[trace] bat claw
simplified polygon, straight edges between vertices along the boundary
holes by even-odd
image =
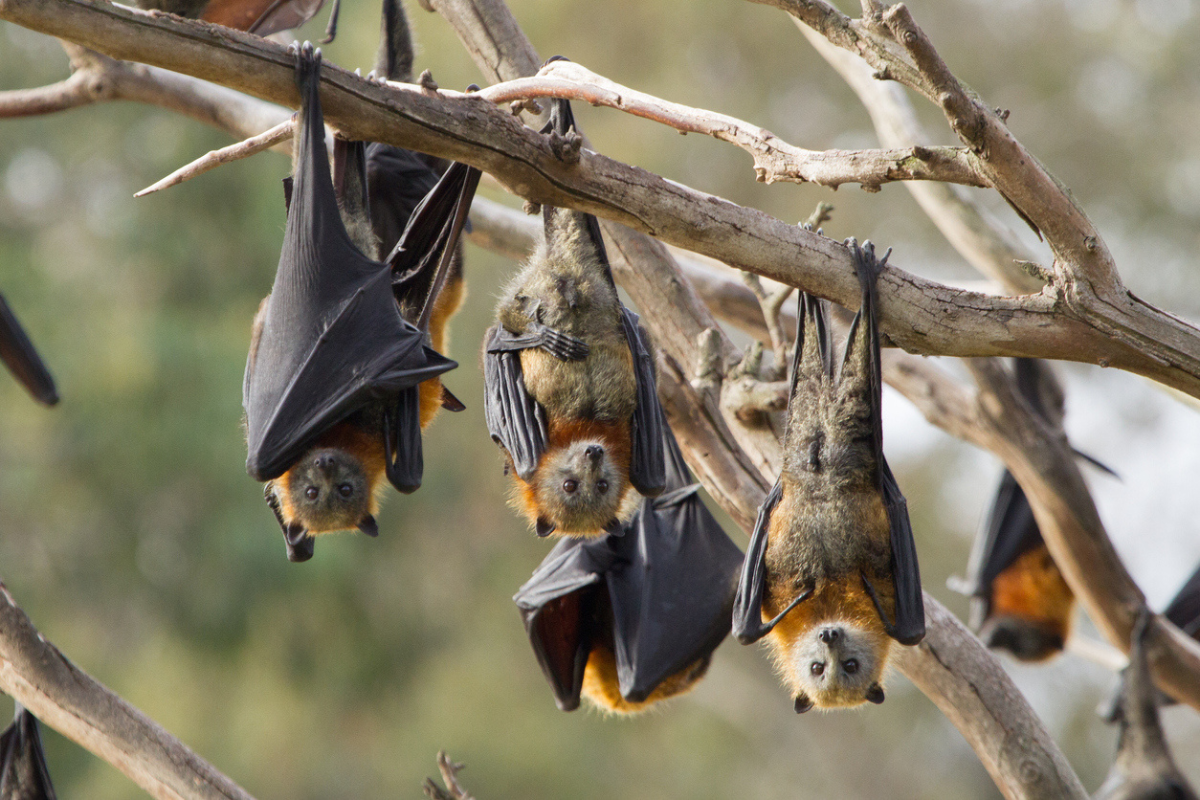
[[[545,333],[546,337],[543,347],[550,353],[561,360],[568,361],[580,361],[587,358],[590,348],[588,344],[576,338],[551,329],[546,329]]]

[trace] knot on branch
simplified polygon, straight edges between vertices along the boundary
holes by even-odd
[[[554,130],[549,135],[551,151],[557,159],[568,165],[574,165],[579,163],[582,143],[582,138],[576,131],[572,130],[563,135]]]
[[[439,87],[432,75],[430,70],[426,68],[420,75],[417,82],[425,92],[436,93]]]

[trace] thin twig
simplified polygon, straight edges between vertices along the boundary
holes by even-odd
[[[290,118],[263,133],[240,142],[217,150],[210,151],[203,156],[173,172],[154,184],[136,193],[134,197],[139,198],[182,183],[223,165],[247,158],[272,147],[292,137],[294,126],[294,118]]]
[[[445,751],[440,751],[437,755],[437,762],[442,780],[446,788],[439,787],[432,778],[426,778],[423,784],[423,790],[426,796],[434,800],[475,800],[472,796],[464,789],[458,780],[458,772],[465,768],[463,764],[453,763]]]

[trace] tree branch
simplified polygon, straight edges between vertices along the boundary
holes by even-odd
[[[585,150],[577,165],[560,162],[544,138],[520,125],[510,115],[471,95],[374,84],[330,65],[323,70],[322,91],[326,119],[349,137],[395,144],[470,163],[495,175],[513,192],[531,200],[576,208],[623,223],[664,240],[853,307],[859,293],[847,250],[837,242]],[[991,297],[940,285],[892,267],[881,276],[881,327],[893,342],[913,352],[966,356],[1007,355],[1076,360],[1127,369],[1200,397],[1200,337],[1195,329],[1137,301],[1122,303],[1070,294],[1062,287],[1024,298]],[[294,87],[292,59],[276,44],[205,24],[79,0],[0,0],[0,17],[99,49],[115,57],[138,58],[166,68],[189,72],[293,107],[299,100]]]
[[[66,80],[47,86],[25,90],[15,90],[0,92],[0,119],[50,114],[82,106],[95,102],[95,98],[89,85],[89,74],[77,72]]]
[[[42,721],[117,768],[158,800],[253,800],[251,796],[150,719],[71,663],[61,652],[41,636],[0,581],[0,690],[16,699]]]

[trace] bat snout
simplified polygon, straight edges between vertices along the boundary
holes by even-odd
[[[599,445],[591,444],[585,450],[585,455],[588,460],[594,464],[600,463],[604,455],[604,448]]]
[[[819,632],[818,636],[821,641],[827,645],[833,646],[841,639],[843,635],[840,628],[824,628]]]

